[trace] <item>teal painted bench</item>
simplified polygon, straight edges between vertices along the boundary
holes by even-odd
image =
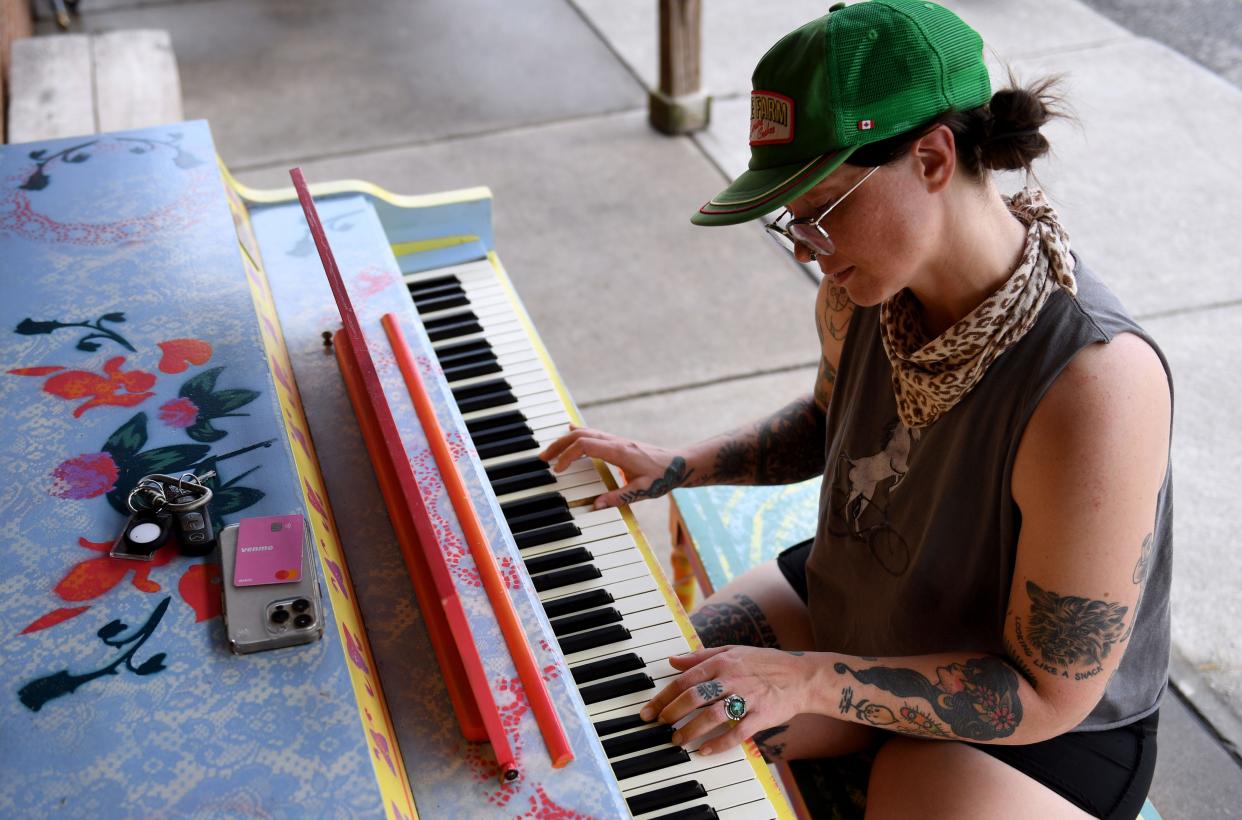
[[[784,548],[814,536],[817,523],[820,479],[813,479],[799,484],[769,487],[719,486],[673,489],[670,506],[671,560],[674,590],[688,612],[703,597],[709,596],[747,569],[774,557]],[[792,771],[785,765],[776,765],[776,769],[799,817],[806,818],[811,815],[801,797],[799,783],[805,789],[812,772]],[[1147,800],[1137,820],[1160,820],[1160,814]],[[820,780],[813,787],[822,788],[826,785]]]

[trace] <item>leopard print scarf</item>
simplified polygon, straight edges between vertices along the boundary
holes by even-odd
[[[971,312],[938,337],[928,341],[921,325],[921,306],[907,288],[881,304],[880,317],[883,346],[890,363],[898,413],[903,424],[910,428],[926,427],[952,408],[977,384],[993,361],[1030,331],[1048,297],[1060,286],[1073,296],[1078,292],[1067,235],[1041,190],[1024,189],[1006,200],[1010,209],[1027,227],[1026,242],[1021,261],[1006,283]]]

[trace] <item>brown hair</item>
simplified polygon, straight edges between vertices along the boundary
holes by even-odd
[[[958,163],[971,177],[978,178],[987,170],[1031,170],[1033,161],[1050,151],[1050,144],[1038,130],[1051,119],[1068,116],[1059,89],[1059,77],[1046,78],[1025,87],[1018,85],[1011,74],[1009,87],[996,92],[988,104],[968,111],[947,111],[909,132],[858,148],[845,162],[853,165],[867,167],[885,165],[906,154],[914,142],[941,124],[948,127],[954,133]]]

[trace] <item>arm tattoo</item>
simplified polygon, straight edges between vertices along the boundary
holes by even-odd
[[[1035,666],[1050,674],[1070,678],[1070,666],[1085,665],[1089,668],[1072,673],[1075,680],[1087,680],[1102,671],[1102,661],[1107,657],[1112,646],[1124,635],[1123,619],[1129,609],[1117,603],[1074,596],[1063,596],[1044,590],[1028,579],[1026,587],[1032,604],[1029,620],[1024,633],[1020,618],[1015,616],[1015,638]]]
[[[824,409],[828,408],[836,378],[836,370],[825,356],[821,356],[820,364],[814,389],[814,398],[817,406]]]
[[[954,735],[965,740],[986,741],[1009,736],[1014,732],[1022,717],[1022,707],[1018,696],[1019,682],[1016,672],[999,658],[986,657],[937,668],[937,680],[931,681],[917,670],[883,667],[854,670],[844,663],[836,663],[833,668],[840,674],[849,673],[861,683],[872,685],[903,698],[916,697],[927,702],[935,716],[915,704],[903,703],[895,715],[890,707],[864,700],[854,702],[849,687],[842,696],[841,711],[845,714],[852,712],[864,722],[928,736],[948,736],[935,718],[944,723]]]
[[[1022,675],[1027,681],[1033,685],[1035,684],[1035,675],[1031,669],[1023,660],[1021,656],[1011,642],[1007,637],[1003,640],[1008,660]]]
[[[1141,546],[1140,556],[1132,573],[1132,582],[1139,587],[1139,596],[1134,608],[1134,614],[1125,632],[1117,642],[1122,643],[1128,641],[1137,620],[1138,614],[1146,588],[1146,581],[1149,573],[1153,546],[1153,533],[1148,533]]]
[[[735,604],[719,603],[704,605],[691,616],[691,621],[705,647],[713,647],[738,644],[762,647],[780,648],[774,631],[757,603],[747,595],[734,595]]]
[[[823,473],[825,463],[825,415],[810,397],[793,402],[761,424],[758,431],[756,480],[762,484],[782,484],[803,480]]]
[[[775,738],[788,730],[789,724],[777,726],[757,732],[752,737],[758,748],[768,762],[782,758],[785,746],[784,740],[776,742]]]
[[[756,449],[754,444],[744,439],[732,439],[723,444],[717,452],[714,469],[713,480],[725,483],[735,480],[754,479],[756,464]]]
[[[634,490],[622,494],[620,498],[621,503],[628,504],[643,498],[654,498],[664,495],[674,488],[685,485],[694,473],[693,468],[688,468],[685,459],[680,456],[676,456],[671,461],[663,476],[654,480],[646,490]]]
[[[709,702],[722,696],[724,691],[723,686],[717,681],[713,680],[700,683],[696,687],[696,692],[704,702]]]

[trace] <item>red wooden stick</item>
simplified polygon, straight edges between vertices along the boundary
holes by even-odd
[[[385,314],[381,319],[433,454],[491,604],[541,731],[554,767],[559,769],[572,761],[574,756],[569,741],[502,578],[461,474],[451,452],[406,340],[394,314]]]
[[[512,781],[519,776],[514,755],[494,700],[467,620],[433,531],[415,479],[363,334],[300,167],[289,171],[343,320],[344,334],[366,391],[368,402],[374,410],[390,462],[396,470],[398,482],[427,560],[434,585],[470,683],[471,691],[486,729],[503,779]]]

